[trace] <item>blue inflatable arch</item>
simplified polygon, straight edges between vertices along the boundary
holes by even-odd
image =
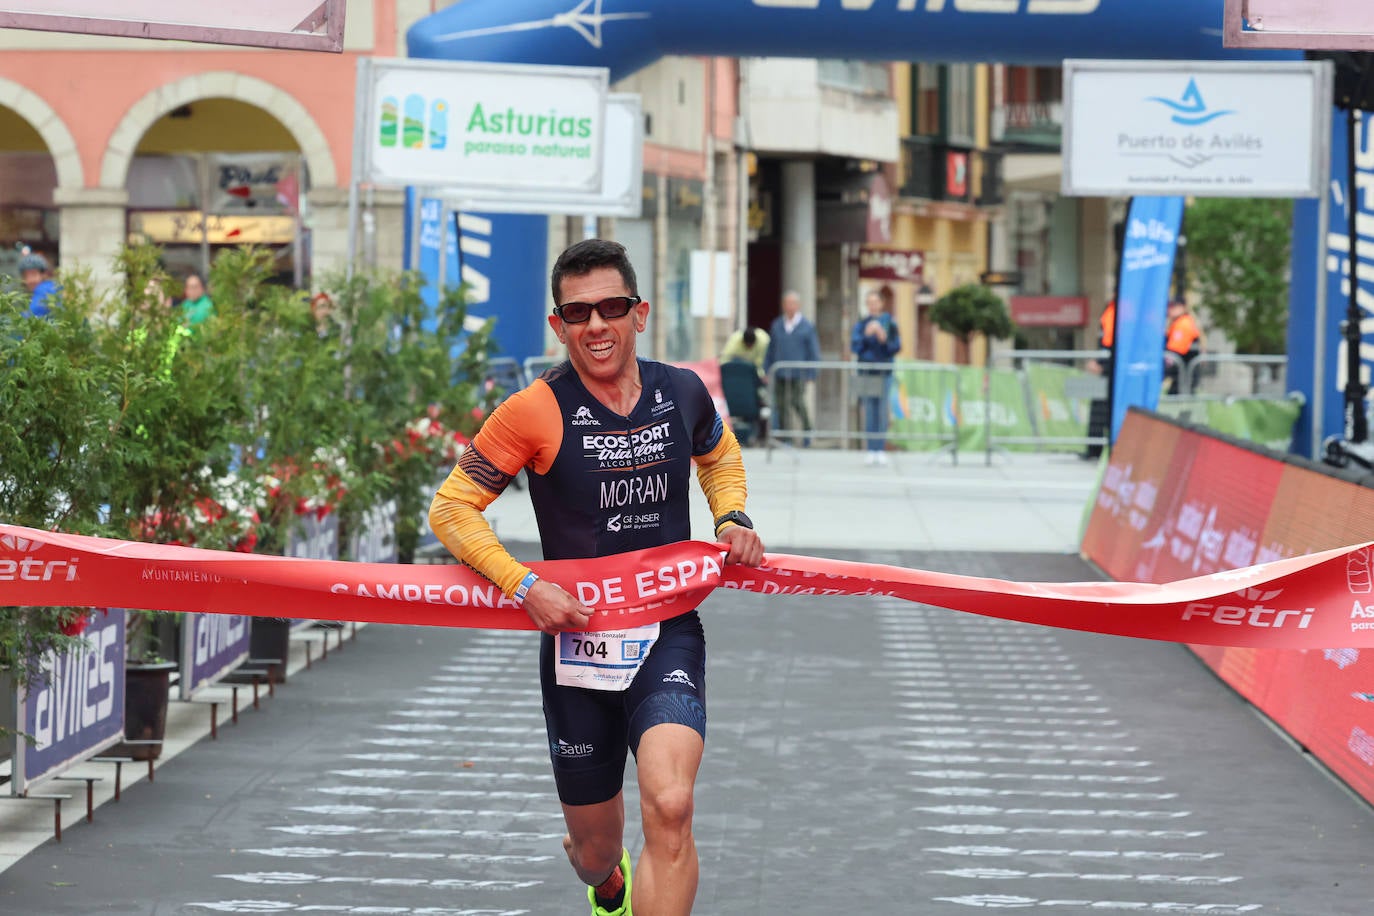
[[[1059,65],[1065,58],[1252,59],[1264,55],[1222,48],[1223,0],[464,0],[415,24],[408,33],[409,54],[422,58],[607,67],[618,80],[666,55],[810,57],[943,62],[994,62],[1024,65]],[[1292,58],[1292,52],[1269,52],[1268,56]]]

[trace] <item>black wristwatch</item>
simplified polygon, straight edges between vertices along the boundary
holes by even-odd
[[[741,511],[736,510],[732,510],[715,519],[714,530],[718,534],[721,528],[725,523],[731,522],[743,528],[753,529],[754,525],[749,517]]]

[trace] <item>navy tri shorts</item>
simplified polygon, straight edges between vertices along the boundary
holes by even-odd
[[[704,631],[698,613],[693,611],[662,622],[658,639],[626,691],[606,691],[557,685],[554,672],[555,638],[546,634],[541,638],[541,683],[545,718],[554,776],[560,800],[567,805],[597,804],[614,798],[622,789],[627,750],[636,754],[642,734],[655,725],[672,723],[690,726],[705,738],[706,731]]]

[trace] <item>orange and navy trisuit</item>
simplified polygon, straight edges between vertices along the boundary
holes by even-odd
[[[511,597],[529,569],[506,552],[481,513],[524,468],[546,559],[588,559],[690,539],[689,486],[693,462],[714,517],[744,508],[746,487],[738,443],[719,415],[701,379],[691,371],[648,360],[638,360],[642,394],[628,417],[614,413],[588,391],[569,362],[558,365],[501,404],[488,418],[436,496],[430,513],[431,528],[456,557],[495,582]],[[561,801],[575,806],[611,800],[621,790],[626,750],[637,751],[640,736],[653,725],[669,722],[687,725],[705,736],[705,652],[702,625],[693,603],[684,603],[682,613],[663,622],[656,640],[627,690],[608,691],[558,685],[554,673],[557,639],[545,634],[541,642],[541,681],[551,758]]]

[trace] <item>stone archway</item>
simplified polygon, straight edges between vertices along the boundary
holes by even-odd
[[[216,71],[192,75],[149,92],[128,110],[111,137],[101,164],[100,187],[122,190],[127,178],[130,164],[142,138],[159,118],[181,106],[208,98],[226,98],[256,106],[276,118],[292,135],[309,170],[311,184],[318,188],[334,187],[338,182],[337,168],[326,138],[313,117],[301,103],[285,91],[259,78],[225,71]]]
[[[79,189],[84,187],[84,171],[76,142],[69,128],[46,101],[27,87],[0,76],[0,105],[9,108],[30,124],[43,140],[53,161],[57,176],[57,187],[63,189]]]

